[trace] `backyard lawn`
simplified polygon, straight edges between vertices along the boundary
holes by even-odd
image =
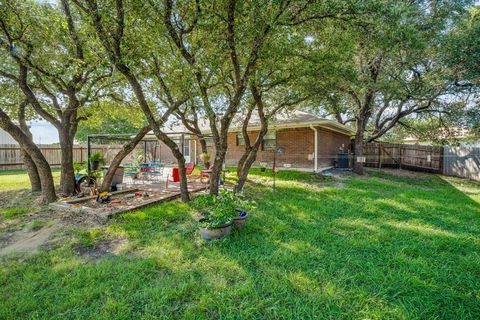
[[[26,174],[24,170],[9,170],[7,171],[0,171],[0,192],[3,191],[15,190],[24,189],[28,189],[30,186],[28,175]],[[59,169],[53,169],[53,177],[56,183],[59,183],[60,177],[60,173]]]
[[[193,209],[184,203],[172,202],[116,217],[110,223],[91,229],[74,227],[58,230],[53,241],[44,246],[44,250],[25,256],[0,256],[0,319],[107,319],[200,318],[245,319],[259,318],[276,319],[329,318],[334,319],[480,319],[480,183],[431,175],[372,170],[367,178],[356,178],[349,175],[338,178],[323,178],[309,173],[279,172],[276,193],[271,192],[271,174],[255,171],[247,191],[257,202],[246,227],[223,240],[205,242],[200,239]],[[2,190],[15,188],[16,177],[10,182],[0,175]],[[22,214],[15,217],[22,226]]]

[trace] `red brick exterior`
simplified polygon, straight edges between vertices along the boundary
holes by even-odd
[[[281,149],[281,154],[277,153],[277,167],[282,167],[286,164],[294,168],[314,169],[314,131],[309,127],[278,129],[276,134],[277,140],[277,148]],[[333,166],[333,163],[339,150],[348,151],[350,147],[350,136],[320,127],[315,127],[318,131],[318,168]],[[232,132],[228,134],[228,148],[226,160],[226,165],[236,165],[244,150],[244,146],[237,145],[237,132]],[[262,162],[267,163],[267,166],[273,166],[274,151],[264,150],[260,148],[255,165],[256,167]],[[252,142],[256,139],[258,131],[252,131],[248,133]],[[201,152],[200,145],[201,144],[197,143],[197,162],[200,162],[198,156]],[[191,145],[191,159],[193,162],[193,139]],[[214,156],[214,149],[209,147],[209,152]]]

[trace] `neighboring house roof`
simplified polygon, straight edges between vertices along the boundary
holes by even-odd
[[[269,122],[269,129],[273,129],[298,128],[302,127],[317,126],[348,135],[353,135],[353,130],[348,126],[341,124],[336,121],[322,118],[307,112],[295,110],[296,111],[288,111],[276,114]],[[175,134],[187,133],[188,131],[184,126],[177,123],[174,123],[169,126],[165,126],[164,130],[166,133]],[[243,122],[245,115],[242,114],[235,117],[232,121],[232,125],[229,132],[237,132],[241,131]],[[258,114],[254,113],[251,117],[248,128],[250,130],[260,130],[260,120]],[[211,132],[208,121],[206,120],[201,120],[199,124],[202,133],[207,134]],[[149,132],[146,138],[148,139],[148,136],[153,136],[153,132]]]
[[[437,140],[454,141],[461,144],[471,145],[469,144],[478,144],[480,141],[479,137],[477,136],[471,131],[469,129],[456,127],[452,127],[447,129],[440,129],[435,132]],[[410,135],[403,139],[403,143],[410,144],[414,144],[429,145],[434,144],[427,139],[413,135]]]
[[[0,128],[0,145],[7,144],[13,144],[17,145],[18,143],[13,138],[12,136],[5,131],[4,130]]]

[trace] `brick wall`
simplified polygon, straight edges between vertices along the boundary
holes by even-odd
[[[340,148],[345,152],[350,150],[351,140],[349,136],[333,131],[328,130],[324,128],[317,127],[318,133],[318,168],[327,167],[332,166],[334,159],[335,161],[340,150]]]
[[[282,167],[286,164],[290,164],[292,168],[297,168],[314,169],[314,163],[313,157],[314,149],[314,131],[308,127],[297,128],[281,129],[277,130],[277,147],[281,149],[281,155],[277,154],[277,166]],[[350,142],[350,136],[325,129],[317,126],[318,132],[318,168],[332,166],[337,154],[339,150],[343,146],[344,151],[349,150]],[[244,146],[237,145],[236,131],[228,134],[228,148],[226,160],[227,165],[236,165],[244,151]],[[261,162],[266,162],[270,167],[273,163],[274,151],[264,150],[260,148],[254,166],[258,166]],[[258,135],[258,131],[250,131],[249,136],[252,143]],[[213,155],[215,150],[209,147],[209,152]],[[200,145],[198,144],[198,149],[197,154],[201,154]]]

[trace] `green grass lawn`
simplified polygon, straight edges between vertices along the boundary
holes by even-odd
[[[0,192],[3,191],[15,190],[26,189],[30,188],[30,182],[25,170],[7,170],[5,171],[0,171]],[[53,176],[56,184],[58,184],[60,179],[60,173],[59,169],[53,169]]]
[[[178,201],[115,217],[110,225],[94,230],[71,230],[66,232],[64,242],[26,258],[5,258],[0,264],[0,319],[152,319],[156,318],[221,319],[299,319],[318,318],[341,319],[480,319],[480,184],[463,180],[429,175],[401,177],[380,171],[372,171],[368,178],[348,178],[344,180],[322,179],[307,173],[282,172],[278,174],[277,191],[272,194],[270,174],[257,172],[251,177],[264,184],[249,186],[248,191],[257,202],[245,229],[236,232],[226,239],[207,243],[201,240],[189,206]],[[80,254],[102,249],[109,239],[122,239],[116,253],[94,258]]]

